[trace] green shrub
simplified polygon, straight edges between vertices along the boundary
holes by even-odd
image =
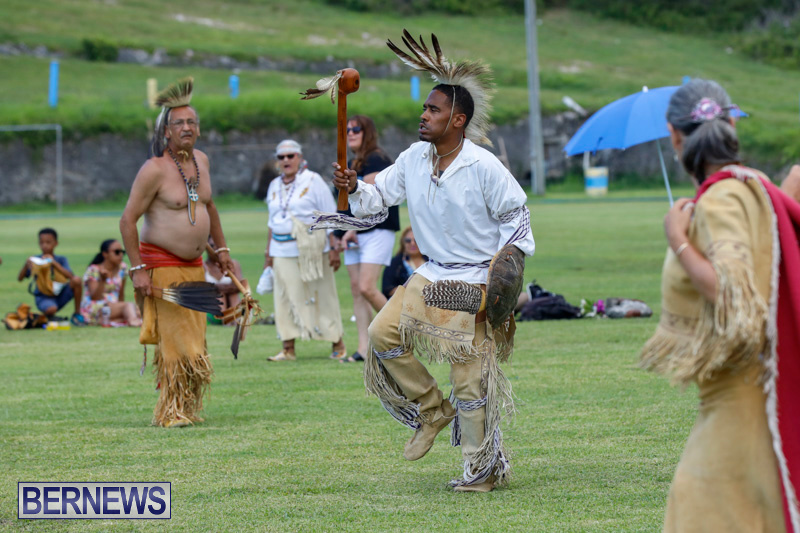
[[[756,30],[748,32],[741,36],[739,48],[744,53],[753,58],[785,68],[800,68],[800,19],[796,18],[790,25],[775,23],[762,30]]]
[[[549,0],[544,3],[548,6],[558,5],[588,11],[595,15],[682,33],[694,33],[708,31],[738,31],[762,15],[765,10],[783,8],[783,0],[763,0],[756,2],[749,0],[650,0],[642,2],[635,2],[628,0],[563,0],[557,1]]]
[[[84,38],[81,42],[83,56],[90,61],[116,62],[118,55],[118,48],[117,46],[102,39],[94,39]]]

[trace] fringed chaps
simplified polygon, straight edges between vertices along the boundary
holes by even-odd
[[[482,429],[482,441],[476,450],[471,453],[464,451],[463,478],[450,481],[451,487],[479,484],[494,476],[495,486],[506,485],[510,477],[510,469],[509,455],[503,444],[503,435],[500,425],[503,418],[513,417],[515,410],[511,385],[499,366],[494,339],[490,326],[485,323],[489,335],[481,345],[481,390],[484,396],[476,400],[461,400],[455,396],[455,386],[450,400],[458,413],[452,428],[451,445],[456,446],[462,445],[462,432],[469,431],[478,432]],[[480,422],[480,412],[484,414],[482,428],[468,427]],[[481,328],[484,323],[476,326]]]
[[[457,311],[437,309],[421,309],[421,287],[428,283],[423,277],[415,283],[413,277],[406,288],[402,286],[376,317],[369,329],[370,341],[369,355],[365,358],[364,377],[367,392],[376,395],[384,408],[395,420],[414,430],[420,428],[442,403],[442,395],[435,381],[422,364],[413,357],[412,349],[433,361],[450,363],[452,388],[451,401],[458,411],[450,442],[455,446],[461,445],[464,464],[464,478],[450,481],[452,487],[480,483],[492,477],[496,484],[505,484],[509,478],[510,466],[500,427],[501,420],[514,412],[511,386],[499,366],[498,343],[503,347],[502,359],[507,359],[513,345],[514,326],[510,322],[494,333],[486,321],[475,325],[475,315],[466,313],[469,323]],[[426,325],[417,327],[413,321],[418,316]],[[444,320],[437,323],[435,313],[441,313]]]
[[[370,346],[371,355],[365,358],[364,378],[366,391],[377,396],[383,407],[396,421],[416,431],[421,426],[422,420],[419,409],[419,404],[414,403],[405,398],[397,383],[387,371],[382,360],[397,358],[407,351],[401,346],[381,353]]]

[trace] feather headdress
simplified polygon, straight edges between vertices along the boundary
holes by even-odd
[[[391,40],[387,40],[388,47],[406,64],[414,70],[428,72],[435,81],[441,84],[461,86],[469,92],[474,102],[474,113],[465,133],[466,137],[474,142],[492,146],[487,134],[491,127],[489,117],[491,110],[491,99],[494,92],[490,67],[479,61],[459,61],[452,64],[443,54],[436,36],[431,34],[433,54],[420,36],[418,44],[408,31],[404,29],[402,40],[413,56],[400,49]]]
[[[175,83],[170,85],[158,94],[155,102],[157,106],[164,107],[169,109],[184,106],[188,106],[191,102],[193,86],[193,77],[188,77],[180,80]]]
[[[156,106],[161,106],[161,110],[156,120],[154,134],[151,143],[151,151],[154,156],[161,156],[166,148],[167,142],[165,136],[166,124],[169,113],[171,109],[190,105],[193,88],[193,77],[188,77],[179,80],[175,83],[170,85],[158,94],[155,101]]]

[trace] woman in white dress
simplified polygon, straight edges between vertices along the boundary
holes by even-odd
[[[274,309],[276,328],[284,347],[268,361],[295,360],[295,339],[325,340],[332,343],[331,358],[340,358],[346,351],[342,336],[343,332],[340,309],[334,274],[341,264],[332,231],[308,231],[314,211],[335,212],[336,203],[330,190],[319,174],[308,170],[302,156],[302,146],[294,140],[284,140],[277,147],[276,154],[280,175],[270,183],[265,201],[269,210],[269,228],[264,267],[271,266],[274,272]]]

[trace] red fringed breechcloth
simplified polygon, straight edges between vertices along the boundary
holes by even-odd
[[[151,269],[160,267],[183,266],[181,267],[194,266],[203,266],[202,254],[193,260],[186,260],[156,245],[144,242],[140,242],[139,250],[142,262],[147,265],[146,269]]]
[[[767,396],[767,415],[781,477],[785,520],[787,533],[800,533],[800,512],[795,484],[800,477],[800,398],[800,325],[800,221],[800,204],[766,179],[756,178],[760,180],[772,206],[777,234],[778,249],[773,251],[773,255],[778,254],[780,259],[778,271],[777,304],[770,307],[770,321],[777,326],[777,338],[771,339],[772,353],[763,355],[766,359],[773,358],[772,365],[774,369],[765,385]],[[743,178],[743,173],[725,169],[707,178],[699,189],[695,201],[715,183],[728,178]]]

